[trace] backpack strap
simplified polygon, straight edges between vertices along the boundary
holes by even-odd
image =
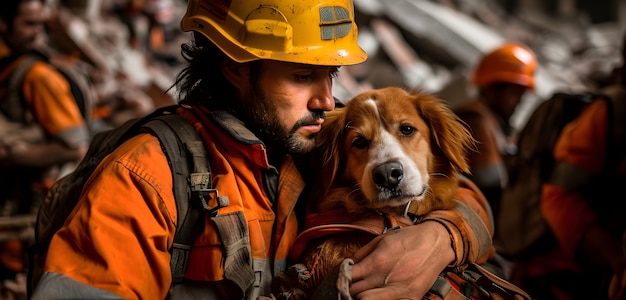
[[[194,144],[201,141],[191,124],[174,113],[155,117],[143,126],[149,128],[152,134],[157,136],[172,168],[173,190],[177,208],[177,226],[171,251],[171,259],[170,263],[173,283],[177,283],[182,281],[186,264],[191,246],[204,229],[204,213],[201,206],[195,206],[199,209],[188,209],[194,205],[192,198],[198,198],[191,194],[191,178],[203,178],[203,184],[210,185],[210,175],[209,168],[205,158],[198,158],[206,155],[202,147],[198,148]],[[201,173],[192,174],[191,168]],[[190,167],[191,162],[194,166]],[[189,175],[189,184],[187,175]]]
[[[227,196],[220,196],[217,190],[212,188],[210,166],[207,160],[207,153],[200,137],[191,124],[178,115],[174,114],[167,114],[155,118],[143,125],[158,137],[169,160],[173,176],[174,195],[176,200],[178,222],[171,252],[171,259],[170,264],[173,284],[183,282],[184,272],[192,245],[204,229],[205,214],[208,213],[218,229],[220,238],[224,249],[224,266],[225,278],[235,282],[244,293],[255,280],[255,273],[252,267],[252,258],[246,219],[242,211],[238,211],[225,214],[218,214],[219,209],[230,205]]]
[[[240,288],[244,294],[255,281],[257,271],[261,272],[263,270],[255,270],[253,267],[249,233],[246,220],[242,210],[230,213],[213,215],[211,219],[218,229],[224,252],[224,277],[236,283]]]
[[[22,92],[21,89],[23,80],[26,74],[37,60],[37,58],[31,55],[23,55],[14,62],[18,64],[17,65],[9,77],[8,88],[5,98],[1,102],[1,111],[5,114],[7,119],[16,122],[24,123],[28,120],[26,106],[21,96]]]

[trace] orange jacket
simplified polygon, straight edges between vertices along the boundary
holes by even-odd
[[[542,193],[542,210],[554,234],[557,238],[563,250],[571,257],[580,245],[581,237],[587,229],[598,224],[604,224],[609,215],[600,213],[592,207],[596,205],[579,191],[587,185],[597,189],[594,194],[601,194],[606,187],[618,192],[619,187],[615,185],[608,187],[599,186],[603,182],[596,182],[597,178],[605,178],[602,172],[608,172],[611,178],[626,178],[626,159],[621,152],[618,162],[607,162],[608,145],[612,143],[608,134],[610,132],[608,120],[612,117],[605,101],[593,101],[581,114],[576,120],[565,127],[554,149],[554,156],[559,164],[553,174],[550,182],[544,185]],[[602,206],[619,210],[624,207],[622,200],[615,204],[603,203]],[[621,232],[625,229],[623,221],[616,232],[621,241]],[[624,120],[615,120],[615,126],[624,126]],[[615,145],[610,148],[618,147]]]
[[[550,182],[543,185],[541,204],[541,209],[552,232],[558,241],[558,245],[547,251],[546,258],[535,257],[536,265],[534,275],[562,271],[590,274],[587,270],[589,259],[594,260],[592,256],[605,260],[611,257],[623,256],[622,241],[622,234],[626,229],[626,223],[624,218],[625,202],[618,198],[626,176],[626,160],[623,152],[617,161],[610,161],[607,165],[607,145],[611,145],[613,137],[608,135],[612,109],[607,109],[607,101],[595,101],[586,107],[576,120],[566,126],[561,134],[553,152],[557,165],[551,176]],[[602,241],[592,241],[598,251],[594,254],[584,253],[583,240],[587,240],[591,236]],[[623,118],[615,118],[615,126],[625,127]],[[598,228],[602,228],[603,235],[595,234]],[[588,289],[601,287],[589,283]],[[608,263],[603,262],[605,268],[610,271]],[[618,148],[614,144],[611,148]],[[595,232],[589,236],[588,232]]]
[[[32,118],[27,122],[38,123],[46,134],[72,148],[76,148],[88,145],[90,138],[89,129],[73,97],[70,85],[66,78],[48,63],[37,60],[25,74],[22,82],[21,91],[26,105],[25,110]],[[18,68],[24,57],[19,57],[0,72],[0,80],[8,86],[8,82],[14,70]]]
[[[606,156],[608,117],[607,106],[604,101],[595,101],[586,108],[575,122],[568,124],[562,132],[554,150],[554,156],[557,161],[565,162],[578,167],[593,177],[599,176],[604,167]],[[600,221],[582,195],[575,190],[576,187],[567,188],[559,186],[553,183],[546,183],[542,192],[542,210],[546,219],[564,251],[572,258],[586,229]],[[557,168],[553,176],[562,176]],[[622,172],[626,171],[623,167]]]
[[[24,98],[36,121],[41,125],[45,132],[58,139],[68,146],[73,148],[87,145],[90,139],[88,127],[73,97],[68,81],[57,71],[45,62],[36,62],[24,78],[23,85],[23,92]]]
[[[52,240],[44,271],[64,275],[78,281],[129,299],[163,299],[168,291],[171,281],[169,252],[176,227],[176,208],[173,196],[171,172],[158,140],[150,134],[141,134],[129,140],[111,154],[100,164],[87,183],[76,208],[65,225]],[[262,293],[269,294],[268,290],[273,271],[285,270],[287,254],[294,241],[298,227],[294,206],[305,184],[291,159],[287,157],[280,167],[277,198],[274,204],[263,189],[266,175],[278,173],[268,162],[264,146],[246,129],[228,114],[214,115],[213,121],[208,119],[209,112],[200,106],[189,109],[179,108],[178,113],[194,125],[204,140],[213,177],[213,185],[221,194],[229,197],[230,205],[220,210],[220,215],[235,211],[243,211],[246,217],[255,269]],[[184,278],[195,281],[219,281],[224,279],[224,263],[220,238],[208,217],[205,230],[192,247]],[[229,126],[232,130],[232,137],[222,127]],[[71,291],[65,291],[64,297],[73,297]],[[229,295],[234,291],[221,290]]]

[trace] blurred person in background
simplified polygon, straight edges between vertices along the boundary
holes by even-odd
[[[526,93],[534,89],[535,83],[535,72],[537,65],[537,60],[534,53],[527,46],[517,43],[505,43],[483,56],[473,73],[472,82],[478,91],[477,98],[460,104],[454,109],[460,118],[467,123],[474,137],[477,141],[477,151],[470,153],[468,157],[471,171],[468,175],[487,197],[493,211],[494,216],[498,216],[501,193],[507,182],[507,174],[506,157],[516,151],[516,130],[510,123],[510,119]]]
[[[63,75],[48,63],[44,54],[36,50],[42,36],[45,18],[43,0],[0,1],[0,118],[2,122],[0,138],[0,213],[4,216],[15,216],[36,213],[40,202],[51,185],[63,172],[62,166],[70,166],[81,159],[86,152],[90,139],[90,133],[87,122],[84,118],[71,91],[70,84]],[[20,281],[24,279],[20,276],[25,272],[25,240],[4,240],[0,245],[0,276],[3,281]],[[29,57],[39,58],[23,70],[23,79],[17,89],[15,97],[10,96],[12,76]]]
[[[190,36],[180,29],[180,21],[182,14],[179,8],[174,0],[147,0],[144,5],[143,12],[147,18],[148,24],[147,29],[142,38],[141,43],[141,48],[146,52],[150,59],[157,63],[172,67],[178,67],[184,62],[180,54],[180,45],[189,41]]]
[[[553,151],[556,164],[547,183],[542,186],[541,210],[556,241],[544,248],[523,266],[516,269],[511,279],[541,299],[626,299],[626,279],[624,275],[626,264],[626,203],[621,190],[626,182],[626,38],[625,33],[622,48],[622,64],[615,76],[618,83],[603,88],[600,92],[610,98],[604,102],[598,98],[586,106],[577,118],[566,126],[561,133]]]

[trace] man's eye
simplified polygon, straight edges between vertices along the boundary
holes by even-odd
[[[311,80],[312,76],[311,74],[296,74],[295,77],[296,80],[302,82],[307,82]]]

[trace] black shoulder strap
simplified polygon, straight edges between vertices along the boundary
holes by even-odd
[[[171,262],[172,281],[176,283],[182,281],[186,264],[191,246],[204,229],[204,212],[201,206],[187,199],[193,198],[190,183],[187,178],[200,178],[201,183],[209,187],[211,183],[209,167],[206,160],[206,153],[199,136],[190,123],[175,114],[170,114],[157,117],[147,122],[144,126],[157,136],[166,155],[172,170],[174,194],[177,207],[177,227],[171,251],[172,255]]]
[[[192,245],[204,229],[205,214],[209,213],[213,222],[216,226],[224,249],[224,259],[225,277],[233,281],[245,292],[254,280],[254,274],[246,220],[242,211],[225,214],[218,214],[219,209],[229,205],[228,197],[219,195],[217,190],[212,187],[211,174],[206,151],[201,139],[191,124],[176,114],[158,116],[143,125],[159,138],[163,149],[167,156],[171,167],[173,176],[174,194],[177,206],[177,227],[171,251],[171,259],[170,264],[173,284],[181,282],[184,277],[184,272]]]
[[[1,103],[3,112],[9,120],[16,122],[24,123],[28,119],[26,116],[26,106],[21,96],[22,83],[26,74],[37,60],[36,56],[28,55],[24,55],[18,58],[19,64],[10,76],[7,89],[7,94]]]

